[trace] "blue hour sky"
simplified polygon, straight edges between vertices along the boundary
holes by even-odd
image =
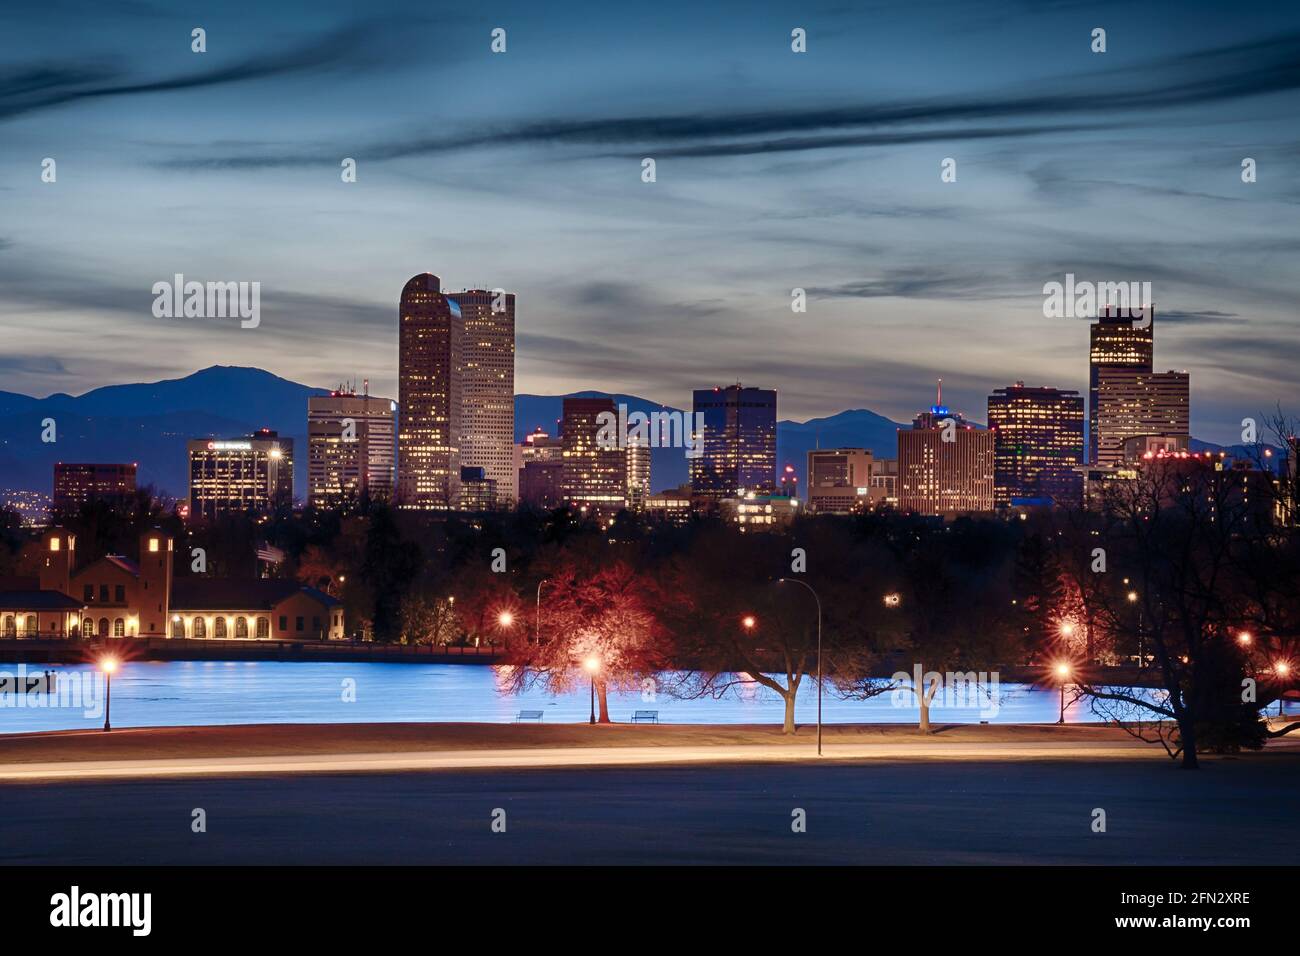
[[[1157,310],[1156,368],[1191,371],[1193,432],[1208,440],[1237,441],[1241,418],[1297,403],[1300,212],[1300,5],[1277,3],[1130,2],[738,3],[216,3],[52,0],[0,9],[0,389],[38,395],[176,376],[213,364],[255,365],[315,386],[368,377],[375,393],[396,393],[396,296],[412,273],[435,271],[449,288],[502,286],[518,293],[517,391],[549,394],[593,387],[684,405],[692,388],[734,381],[780,389],[780,416],[800,419],[863,406],[902,420],[929,402],[939,375],[949,404],[982,421],[986,394],[1013,381],[1087,389],[1087,322],[1042,316],[1043,284],[1051,280],[1151,281]],[[178,273],[190,279],[260,281],[262,322],[153,317],[151,286]],[[208,53],[191,53],[191,28],[206,28]],[[808,53],[790,52],[792,28],[807,30]],[[808,312],[791,313],[792,288],[808,290]],[[357,159],[358,182],[341,182],[342,158]],[[957,159],[957,182],[940,182],[940,161]],[[1242,158],[1257,160],[1258,182],[1241,182]],[[40,182],[43,158],[57,160],[57,183]],[[1107,30],[1105,54],[1090,52],[1092,28]],[[656,158],[657,182],[641,182],[642,158]],[[507,52],[492,54],[490,32],[506,29]]]

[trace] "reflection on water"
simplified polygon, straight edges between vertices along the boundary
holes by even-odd
[[[112,680],[112,721],[113,727],[307,722],[322,723],[428,721],[511,722],[521,709],[543,709],[546,723],[581,722],[589,717],[589,690],[585,683],[570,693],[554,697],[537,690],[518,695],[500,693],[504,683],[494,666],[445,664],[248,662],[125,662]],[[610,717],[621,723],[630,719],[634,710],[657,710],[664,723],[781,723],[784,703],[771,691],[752,685],[723,699],[680,700],[642,690],[609,694]],[[982,697],[963,707],[932,707],[932,720],[939,722],[1044,723],[1058,720],[1059,697],[1056,689],[1003,684],[996,708]],[[828,688],[822,705],[825,723],[910,723],[919,717],[910,695],[883,695],[867,701],[840,701]],[[17,707],[7,694],[0,701],[0,733],[95,727],[103,722],[75,708]],[[795,718],[803,724],[816,720],[816,685],[808,678],[800,689]],[[1067,722],[1097,722],[1086,701],[1071,704],[1067,695]],[[58,674],[85,672],[88,667],[57,667]],[[13,673],[17,665],[0,665],[0,670]],[[29,672],[43,669],[29,664]]]

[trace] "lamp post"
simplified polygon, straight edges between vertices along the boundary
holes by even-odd
[[[1139,667],[1143,668],[1145,664],[1145,660],[1143,650],[1143,610],[1141,606],[1138,607],[1139,620],[1138,629],[1138,647]],[[1130,604],[1137,604],[1139,596],[1136,591],[1128,591],[1127,598]]]
[[[111,675],[116,670],[117,664],[116,658],[108,657],[100,660],[100,667],[106,678],[106,701],[105,720],[103,730],[107,732],[111,731],[110,715],[111,707]]]
[[[535,643],[540,645],[540,598],[542,586],[550,580],[549,578],[542,578],[537,585],[536,608]]]
[[[1069,665],[1065,663],[1057,664],[1056,672],[1060,680],[1060,711],[1058,720],[1058,724],[1064,724],[1065,704],[1065,690],[1066,682],[1070,674],[1071,670]]]
[[[589,722],[592,726],[596,723],[596,719],[594,693],[594,680],[595,674],[600,670],[600,663],[599,659],[593,656],[588,658],[584,662],[584,667],[588,672],[590,676],[590,705],[591,705]]]
[[[814,597],[817,608],[817,739],[817,750],[818,756],[822,756],[822,611],[819,597],[813,588],[802,580],[790,578],[780,578],[777,583],[796,583],[808,590]]]

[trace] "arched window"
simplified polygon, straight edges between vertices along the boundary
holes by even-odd
[[[118,618],[114,620],[113,631],[113,636],[119,638],[125,636],[125,622],[123,618]]]
[[[95,636],[95,625],[94,620],[90,618],[83,619],[81,632],[84,637],[90,638]]]
[[[38,631],[37,615],[27,615],[26,622],[25,631],[28,636],[36,636]]]
[[[259,639],[268,639],[270,636],[270,623],[268,617],[258,617],[256,621],[256,637]]]
[[[185,637],[183,620],[178,617],[173,618],[172,627],[172,638],[183,638]]]
[[[249,635],[247,618],[240,616],[235,619],[235,638],[240,639],[247,639]]]
[[[16,637],[16,625],[14,615],[6,615],[4,619],[4,634],[6,638],[11,638]]]
[[[105,617],[101,617],[98,622],[98,628],[97,632],[99,637],[104,638],[109,636],[109,620]]]
[[[193,619],[192,636],[196,638],[206,638],[207,634],[206,627],[206,622],[203,617],[198,616]]]
[[[214,633],[214,637],[219,639],[227,637],[227,631],[225,618],[221,616],[217,616],[215,620]]]

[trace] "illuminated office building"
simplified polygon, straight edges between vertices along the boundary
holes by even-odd
[[[398,503],[405,508],[448,510],[454,507],[459,483],[462,393],[461,378],[464,322],[459,304],[441,292],[438,276],[427,273],[410,278],[402,291],[399,308],[399,364]]]
[[[627,454],[622,442],[603,442],[598,440],[601,430],[600,416],[604,413],[617,416],[614,399],[607,398],[567,398],[563,399],[561,493],[565,503],[578,511],[609,515],[625,507],[627,502]]]
[[[899,429],[898,434],[898,477],[900,510],[925,515],[950,515],[962,513],[992,511],[994,507],[994,436],[990,431],[977,429],[942,404],[941,389],[935,405],[915,418],[911,429]]]
[[[1099,369],[1097,398],[1096,455],[1095,465],[1106,468],[1124,463],[1125,445],[1127,439],[1144,436],[1186,436],[1190,434],[1189,409],[1189,374],[1184,371],[1170,371],[1162,373],[1143,372],[1127,368],[1108,367]]]
[[[102,501],[117,505],[127,504],[135,496],[137,464],[59,463],[54,465],[52,509],[57,513],[75,511],[85,504],[96,501]]]
[[[997,389],[988,397],[988,425],[994,436],[995,458],[995,504],[1000,507],[1018,503],[1027,499],[1047,499],[1056,504],[1073,505],[1081,500],[1082,484],[1079,469],[1084,463],[1084,399],[1077,392],[1048,387],[1026,387],[1022,381],[1013,386]]]
[[[703,422],[702,455],[690,460],[690,476],[694,494],[718,500],[738,497],[750,492],[761,495],[774,495],[776,491],[776,391],[744,387],[739,385],[694,391],[693,408],[696,422]]]
[[[387,500],[393,493],[396,444],[396,403],[389,399],[368,395],[368,389],[359,397],[354,390],[339,389],[326,396],[311,396],[308,400],[308,505],[317,508],[330,508],[362,499]]]
[[[188,442],[190,518],[197,520],[210,520],[229,513],[267,514],[293,504],[293,439],[279,437],[275,431],[263,429],[246,438],[236,439],[196,439]]]
[[[1100,377],[1104,369],[1117,369],[1146,374],[1153,372],[1154,324],[1154,307],[1148,305],[1144,317],[1135,319],[1128,313],[1114,309],[1103,309],[1090,329],[1089,434],[1089,463],[1098,464],[1099,440]]]
[[[460,374],[461,405],[459,447],[459,462],[462,467],[482,468],[486,479],[495,483],[497,499],[490,507],[511,508],[518,495],[518,472],[514,457],[515,294],[501,290],[475,290],[447,293],[447,298],[460,307],[464,333]]]

